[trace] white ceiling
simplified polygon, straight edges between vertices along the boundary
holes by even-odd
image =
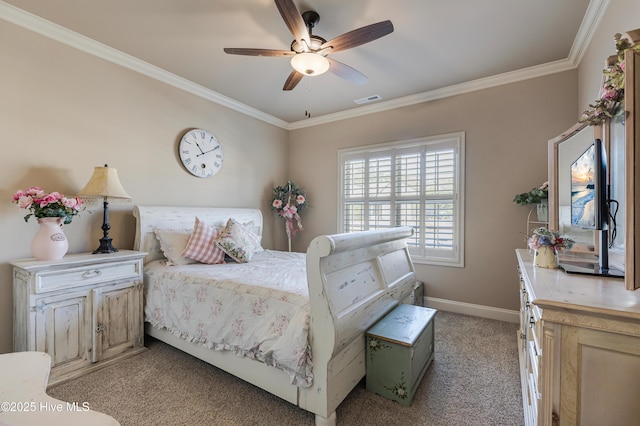
[[[180,79],[181,84],[191,84],[209,97],[228,101],[285,127],[303,127],[305,122],[317,122],[318,118],[360,113],[431,97],[454,87],[474,88],[486,81],[491,84],[574,67],[605,0],[570,0],[348,0],[293,0],[300,11],[313,10],[320,14],[320,21],[313,33],[328,39],[362,26],[388,19],[394,24],[394,32],[373,42],[330,55],[368,76],[366,84],[357,85],[329,73],[314,77],[307,77],[290,93],[281,89],[291,69],[288,58],[226,55],[223,47],[244,47],[288,50],[293,39],[272,0],[5,0],[0,2],[0,17],[21,24],[28,20],[44,34],[58,28],[31,16],[25,11],[70,30],[64,38],[72,39],[80,34],[140,60],[141,68],[150,64],[160,68],[159,73]],[[358,106],[354,100],[378,94],[382,98],[376,105]],[[304,111],[309,111],[312,117],[307,121]]]

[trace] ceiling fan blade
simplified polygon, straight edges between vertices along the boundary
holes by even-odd
[[[339,51],[349,49],[364,44],[382,37],[393,32],[394,28],[390,20],[387,20],[356,29],[342,35],[336,37],[322,44],[321,49],[332,47],[332,53]]]
[[[283,87],[284,92],[285,91],[289,91],[295,88],[297,84],[301,81],[304,76],[304,75],[300,73],[295,70],[292,70],[292,71],[289,75]]]
[[[302,42],[304,40],[307,46],[310,46],[310,36],[303,18],[292,0],[275,0],[275,3],[286,25],[291,33],[298,42]]]
[[[245,48],[223,48],[224,52],[228,54],[244,55],[251,56],[258,56],[281,57],[287,57],[294,56],[295,52],[291,51],[279,50],[267,49]]]
[[[345,64],[327,57],[330,64],[329,71],[338,76],[345,79],[358,84],[364,84],[368,79],[365,75],[351,67]]]

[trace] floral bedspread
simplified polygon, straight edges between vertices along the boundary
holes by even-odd
[[[290,375],[292,384],[302,387],[309,387],[312,383],[312,367],[310,347],[308,343],[309,319],[309,302],[304,254],[266,250],[255,254],[251,262],[214,265],[195,264],[176,266],[166,266],[164,260],[151,262],[145,266],[145,319],[155,327],[164,328],[187,341],[196,342],[215,350],[231,350],[238,355],[255,359],[285,371]]]

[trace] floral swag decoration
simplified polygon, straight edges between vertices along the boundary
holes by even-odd
[[[31,216],[38,218],[57,217],[64,218],[64,224],[70,224],[74,216],[78,215],[83,208],[84,202],[77,197],[72,198],[68,198],[58,192],[46,193],[41,187],[31,187],[24,191],[20,190],[13,195],[13,201],[19,208],[31,211],[23,218],[27,223]]]
[[[640,44],[633,45],[627,38],[618,33],[614,35],[617,54],[608,58],[603,73],[604,81],[600,94],[600,98],[590,105],[588,109],[583,113],[579,121],[591,125],[598,125],[602,123],[608,118],[612,118],[612,112],[617,102],[624,100],[624,88],[625,80],[624,78],[625,66],[624,56],[626,51],[633,50],[640,53]]]
[[[293,238],[295,234],[303,229],[300,214],[308,205],[304,192],[301,188],[297,187],[293,182],[289,181],[283,186],[278,186],[273,188],[274,194],[271,203],[271,209],[278,215],[285,220],[286,229],[287,235],[289,239]]]
[[[558,232],[549,230],[543,226],[534,230],[532,235],[528,238],[528,244],[531,249],[536,250],[543,246],[547,246],[552,248],[557,251],[558,250],[565,249],[570,250],[574,243],[574,240],[566,237],[561,237]]]

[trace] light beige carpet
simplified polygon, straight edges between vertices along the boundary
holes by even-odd
[[[89,402],[90,408],[113,416],[124,426],[169,425],[314,425],[313,415],[161,342],[147,337],[148,351],[69,382],[49,388],[48,392],[52,397],[71,402]],[[367,391],[362,381],[337,409],[338,425],[457,425],[524,425],[515,324],[439,311],[435,321],[435,359],[421,383],[410,407],[405,407]]]

